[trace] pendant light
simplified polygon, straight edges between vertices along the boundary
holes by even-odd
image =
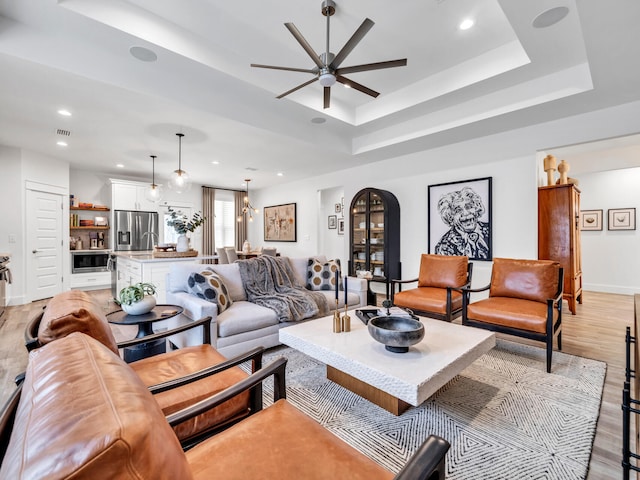
[[[151,154],[152,162],[152,182],[149,187],[145,191],[145,198],[149,201],[154,203],[158,203],[162,198],[162,186],[155,183],[155,162],[156,156]]]
[[[188,173],[182,169],[181,164],[181,149],[182,137],[185,135],[181,133],[176,133],[179,139],[179,164],[178,169],[174,171],[170,179],[168,184],[170,189],[174,190],[177,193],[183,193],[187,191],[191,188],[191,184]]]
[[[246,194],[243,200],[243,206],[241,214],[237,218],[237,222],[242,222],[244,217],[248,213],[250,222],[253,222],[253,213],[258,214],[259,210],[253,207],[250,202],[249,197],[249,185],[250,179],[245,179],[246,187]]]

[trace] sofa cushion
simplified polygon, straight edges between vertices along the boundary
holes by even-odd
[[[241,422],[187,451],[186,455],[195,475],[199,478],[224,478],[228,480],[258,478],[300,479],[332,479],[347,478],[351,480],[392,479],[393,474],[343,441],[334,434],[284,400],[280,400],[252,416],[250,421]],[[251,441],[251,448],[247,448],[247,441]]]
[[[0,470],[0,478],[14,479],[25,478],[57,480],[70,478],[157,479],[161,478],[192,479],[192,474],[178,440],[151,394],[133,370],[120,358],[99,342],[84,334],[76,332],[31,352],[10,442]]]
[[[205,344],[183,348],[160,355],[151,356],[129,364],[147,387],[185,376],[223,362],[227,359],[209,345]],[[155,394],[154,397],[165,415],[176,412],[224,389],[244,379],[248,376],[237,366],[216,374],[177,388]],[[184,440],[217,426],[248,414],[249,410],[249,392],[245,391],[221,405],[174,427],[178,439]]]
[[[490,293],[490,297],[506,297],[519,298],[544,303],[555,296],[558,290],[558,263],[550,260],[531,260],[496,258],[493,264]]]
[[[455,287],[459,287],[465,284],[467,280],[467,275],[468,257],[464,256],[451,256],[428,254],[422,254],[421,258],[418,282],[418,287],[434,287],[438,288]]]
[[[307,282],[307,270],[310,258],[314,258],[322,263],[326,262],[326,257],[323,255],[317,255],[312,257],[299,257],[289,258],[290,263],[296,279],[301,286],[306,286]]]
[[[240,273],[239,266],[237,263],[223,264],[224,265],[217,264],[209,266],[218,274],[225,284],[232,300],[234,301],[247,300],[246,294],[244,288]]]
[[[218,337],[226,337],[278,324],[278,317],[274,310],[246,301],[241,302],[235,302],[231,308],[217,316],[218,332]]]
[[[331,291],[335,291],[336,287],[336,273],[338,277],[338,289],[343,291],[342,278],[340,274],[341,268],[339,259],[331,260],[325,262],[321,262],[314,258],[310,258],[308,262],[306,288],[313,291],[327,290]]]
[[[189,276],[188,285],[190,293],[200,298],[218,305],[218,313],[221,313],[231,306],[233,302],[224,283],[216,273],[209,269],[204,269],[198,272],[194,272]]]
[[[118,354],[118,347],[111,329],[104,313],[88,293],[78,290],[70,290],[56,295],[49,300],[44,311],[38,330],[38,341],[44,345],[54,340],[62,338],[74,332],[82,332],[99,341],[114,352]]]

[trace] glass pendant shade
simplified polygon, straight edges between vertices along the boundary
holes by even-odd
[[[145,191],[145,198],[149,201],[154,203],[158,203],[162,198],[162,186],[155,183],[155,162],[156,156],[151,154],[152,162],[152,182],[149,186]]]
[[[169,180],[168,184],[169,188],[177,193],[183,193],[191,189],[191,182],[188,173],[182,169],[181,164],[181,147],[182,137],[185,135],[181,133],[177,133],[179,140],[179,162],[178,169],[173,172]]]

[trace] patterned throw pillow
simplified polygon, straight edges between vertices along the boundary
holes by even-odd
[[[335,291],[335,279],[336,271],[341,272],[340,259],[330,260],[324,263],[319,262],[316,258],[310,258],[308,263],[307,272],[307,280],[306,289],[315,291],[324,290]],[[339,290],[343,290],[342,277],[339,272],[339,281],[338,286]]]
[[[190,293],[198,297],[218,305],[218,313],[222,313],[233,304],[227,288],[219,276],[211,270],[203,270],[200,272],[191,273],[188,279],[188,285]]]

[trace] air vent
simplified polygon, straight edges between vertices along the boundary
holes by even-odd
[[[249,171],[256,171],[259,169],[252,167],[246,167],[245,169]]]
[[[70,136],[71,132],[67,130],[59,129],[57,129],[57,135]]]

